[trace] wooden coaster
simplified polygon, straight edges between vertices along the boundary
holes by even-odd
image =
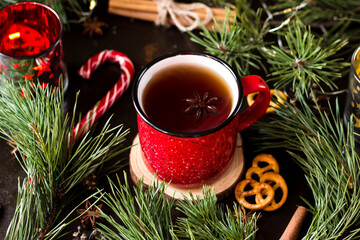
[[[244,160],[242,142],[242,137],[238,134],[235,152],[233,158],[232,162],[226,172],[209,185],[209,186],[213,188],[215,193],[219,199],[223,198],[229,195],[233,190],[236,184],[240,179],[243,173],[244,169]],[[139,180],[143,181],[144,186],[149,186],[154,179],[154,174],[149,170],[145,164],[145,157],[141,149],[138,134],[133,141],[133,146],[130,152],[130,170],[132,179],[135,184],[137,184]],[[202,186],[197,188],[179,188],[171,184],[169,184],[165,192],[166,196],[172,197],[176,199],[184,199],[184,196],[190,198],[189,191],[195,196],[202,198]]]

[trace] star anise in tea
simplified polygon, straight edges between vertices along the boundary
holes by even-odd
[[[194,97],[185,99],[184,101],[188,106],[184,111],[185,114],[195,114],[195,118],[194,119],[197,123],[204,115],[206,119],[207,118],[209,113],[215,115],[220,116],[220,114],[218,110],[215,105],[216,105],[221,101],[222,97],[211,97],[210,99],[210,95],[209,91],[205,92],[204,97],[203,95],[202,99],[198,92],[194,91],[193,96],[194,94]]]

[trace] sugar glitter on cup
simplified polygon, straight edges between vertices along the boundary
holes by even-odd
[[[344,112],[344,121],[347,126],[351,115],[353,116],[355,139],[356,141],[360,142],[360,77],[359,79],[360,73],[360,47],[358,47],[353,54],[351,60],[351,67],[349,75],[349,83],[346,102]]]
[[[60,76],[62,76],[64,87],[66,89],[68,80],[61,42],[62,26],[59,16],[52,9],[45,5],[33,2],[21,2],[4,7],[0,11],[0,74],[10,79],[23,83],[27,83],[31,86],[35,85],[34,81],[38,79],[44,88],[49,85],[55,86],[59,86]]]

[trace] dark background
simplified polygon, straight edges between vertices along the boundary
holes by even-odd
[[[145,64],[157,57],[173,52],[183,50],[203,50],[201,47],[190,41],[189,37],[186,33],[182,33],[174,27],[167,28],[161,27],[156,27],[153,23],[126,18],[120,16],[107,14],[107,0],[100,0],[96,12],[102,22],[103,20],[107,25],[102,36],[97,36],[91,39],[82,34],[83,29],[81,25],[71,25],[69,30],[65,31],[63,37],[64,52],[70,81],[66,97],[67,108],[71,111],[74,101],[76,92],[80,90],[80,95],[78,103],[78,112],[84,115],[96,102],[102,98],[118,79],[120,72],[118,66],[111,64],[105,64],[95,72],[90,80],[84,80],[76,73],[80,66],[90,57],[106,49],[113,49],[124,53],[129,56],[135,66],[135,76],[143,68]],[[297,206],[304,204],[300,197],[312,201],[311,195],[302,172],[285,151],[285,150],[265,151],[271,154],[279,161],[281,174],[288,184],[289,196],[284,206],[275,212],[262,212],[262,216],[258,223],[257,239],[278,239],[286,227]],[[0,239],[4,238],[7,227],[14,213],[17,196],[18,178],[24,175],[23,171],[18,163],[10,153],[11,149],[4,141],[0,141],[0,202],[1,206],[0,213]],[[124,128],[130,128],[131,132],[127,137],[126,146],[131,145],[133,139],[137,133],[136,113],[131,100],[131,93],[130,88],[97,123],[100,127],[112,115],[111,125],[124,124]],[[258,133],[251,127],[241,133],[244,141],[244,154],[247,167],[257,153],[258,147],[249,141],[250,136]],[[233,194],[222,200],[222,203],[227,204],[232,208],[235,199]],[[302,236],[309,225],[310,215],[304,224],[301,234]],[[74,232],[80,223],[76,222],[68,231]],[[128,152],[118,159],[128,161]],[[265,78],[265,73],[261,72],[253,72]],[[67,239],[72,239],[70,233]]]

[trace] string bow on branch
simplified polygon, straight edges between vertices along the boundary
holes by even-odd
[[[213,14],[211,8],[202,3],[195,3],[178,5],[172,0],[154,0],[157,4],[158,8],[158,16],[155,22],[158,25],[168,25],[168,13],[173,23],[177,26],[179,30],[183,32],[187,31],[191,31],[197,27],[198,27],[200,23],[204,25],[208,24],[213,18]],[[200,17],[198,13],[191,11],[196,9],[203,9],[206,11],[206,15],[203,21]]]

